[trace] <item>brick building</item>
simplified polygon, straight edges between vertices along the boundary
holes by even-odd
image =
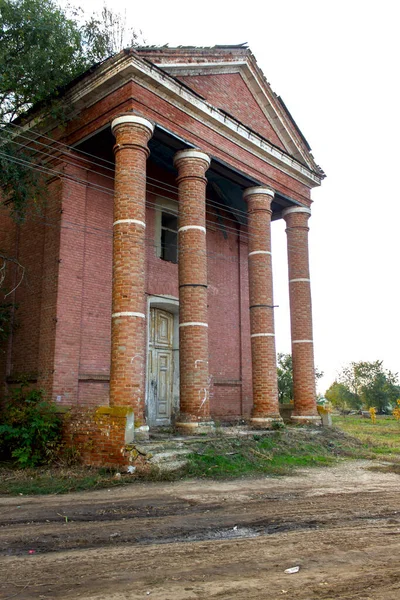
[[[249,49],[241,46],[218,46],[211,48],[145,48],[121,52],[73,81],[63,93],[69,116],[66,128],[32,115],[18,131],[15,141],[34,153],[48,177],[49,192],[44,212],[34,214],[20,227],[1,211],[2,248],[25,268],[24,280],[14,293],[17,326],[0,361],[6,387],[23,376],[46,391],[60,407],[73,407],[69,426],[76,442],[85,445],[85,460],[100,464],[121,462],[124,444],[147,435],[149,428],[174,424],[182,431],[196,433],[209,428],[214,420],[245,418],[260,429],[280,418],[277,390],[270,232],[271,220],[283,218],[287,224],[288,258],[294,387],[293,420],[302,423],[318,419],[316,410],[310,287],[307,240],[312,188],[320,184],[324,174],[314,161],[308,145],[281,99],[272,91]]]

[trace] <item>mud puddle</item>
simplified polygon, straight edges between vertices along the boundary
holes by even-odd
[[[316,522],[303,523],[292,523],[272,524],[265,526],[257,526],[253,527],[249,526],[243,527],[238,526],[222,528],[210,531],[209,529],[170,537],[165,537],[161,539],[148,538],[140,541],[139,544],[153,544],[186,543],[221,540],[248,539],[271,534],[293,531],[304,529],[318,529],[320,525]]]

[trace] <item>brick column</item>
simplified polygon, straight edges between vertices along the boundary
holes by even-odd
[[[249,272],[250,315],[252,360],[253,407],[251,423],[254,427],[269,428],[273,421],[282,421],[279,412],[276,357],[274,327],[272,266],[271,259],[271,236],[270,227],[272,210],[271,205],[274,195],[274,191],[266,187],[252,187],[245,190],[244,197],[248,206],[249,255],[248,253]]]
[[[179,207],[179,226],[178,233],[179,261],[179,352],[180,378],[180,413],[175,426],[184,431],[197,433],[212,425],[210,417],[208,354],[207,276],[206,237],[205,217],[206,211],[205,203],[206,181],[205,173],[210,165],[210,158],[201,151],[188,149],[176,153],[174,163],[178,171]]]
[[[311,214],[310,208],[304,207],[292,207],[284,210],[283,214],[286,224],[288,255],[289,287],[291,324],[293,372],[294,400],[294,410],[292,416],[292,420],[299,423],[320,423],[320,418],[317,412],[316,399],[313,342],[311,298],[308,247],[308,220]]]
[[[117,142],[114,147],[115,159],[115,177],[113,231],[113,263],[110,397],[110,407],[133,407],[136,430],[146,431],[145,416],[146,322],[145,277],[145,226],[146,170],[146,162],[149,152],[147,144],[152,135],[154,127],[148,120],[132,114],[124,114],[112,120],[112,130]]]

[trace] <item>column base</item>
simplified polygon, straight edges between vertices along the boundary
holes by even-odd
[[[303,425],[309,425],[320,426],[322,425],[322,421],[320,416],[294,415],[291,416],[291,421],[296,424]]]
[[[188,422],[179,422],[179,421],[175,423],[175,427],[181,434],[188,435],[200,435],[206,433],[210,433],[215,431],[215,423],[212,421]]]
[[[272,429],[276,426],[283,426],[283,419],[278,415],[275,417],[252,417],[249,422],[250,427],[257,429]],[[274,425],[279,424],[280,425]]]
[[[144,441],[149,440],[149,426],[145,425],[141,425],[143,426],[136,427],[134,430],[134,441]]]

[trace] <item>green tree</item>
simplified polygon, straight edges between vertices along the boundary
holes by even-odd
[[[59,86],[65,84],[87,67],[82,36],[79,28],[53,0],[0,0],[0,25],[1,29],[0,52],[0,114],[3,121],[11,120],[34,104],[51,96]]]
[[[278,353],[277,358],[278,393],[279,403],[289,403],[293,401],[293,366],[291,354],[285,353]],[[315,376],[317,380],[323,376],[324,373],[315,368]]]
[[[385,412],[395,404],[400,392],[400,388],[398,379],[398,375],[384,368],[383,361],[378,360],[370,362],[366,361],[352,362],[342,370],[337,380],[357,399],[357,404],[366,408],[374,407],[380,412]]]
[[[41,117],[52,115],[63,121],[65,113],[59,101],[63,87],[94,64],[119,51],[123,45],[130,46],[137,44],[138,36],[132,27],[126,27],[126,18],[104,7],[99,15],[94,14],[84,22],[81,9],[62,9],[55,0],[0,0],[0,202],[6,200],[13,218],[20,222],[26,218],[28,209],[35,208],[40,211],[46,196],[45,177],[40,160],[33,157],[26,140],[18,141],[12,121],[35,105],[40,107]],[[11,304],[3,298],[7,291],[3,277],[8,267],[15,259],[2,253],[0,257],[0,343],[5,341],[10,331]]]
[[[10,121],[37,102],[53,100],[60,88],[94,64],[119,51],[125,45],[132,46],[137,43],[138,36],[134,29],[126,26],[126,18],[104,6],[100,15],[94,14],[85,22],[79,23],[80,9],[73,9],[68,12],[60,7],[55,0],[0,0],[0,117],[2,121]]]
[[[292,358],[291,354],[279,353],[278,352],[277,359],[278,392],[279,403],[290,403],[293,399],[293,369]]]
[[[40,205],[45,193],[42,175],[32,168],[32,152],[19,146],[13,134],[15,129],[8,124],[35,105],[40,107],[42,117],[51,114],[60,120],[64,118],[66,107],[57,102],[65,85],[93,65],[121,49],[121,44],[134,45],[137,40],[137,35],[132,28],[127,28],[125,18],[104,6],[100,15],[94,15],[84,22],[79,21],[82,12],[78,9],[64,10],[53,0],[0,0],[0,193],[8,200],[13,216],[21,221],[25,218],[28,204]]]
[[[325,394],[326,399],[336,408],[343,411],[351,409],[356,410],[361,409],[361,401],[358,395],[353,393],[345,384],[335,381],[328,389]]]

